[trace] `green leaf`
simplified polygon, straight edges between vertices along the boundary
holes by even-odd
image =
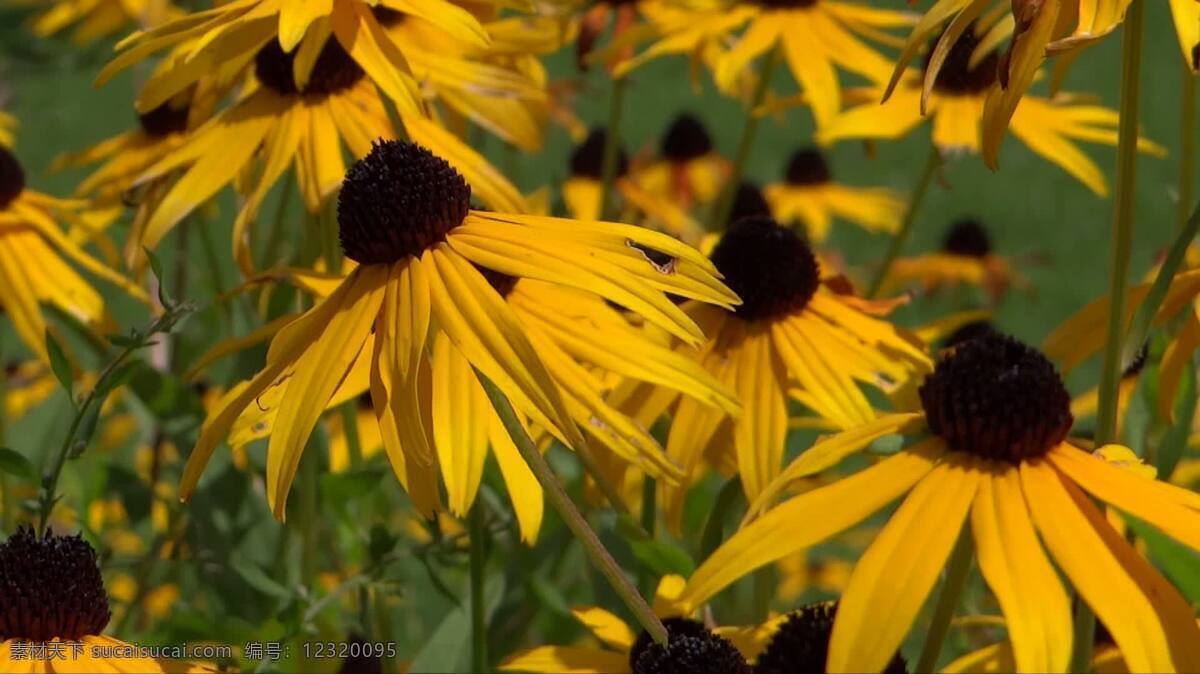
[[[45,335],[47,350],[52,370],[55,376],[74,404],[73,393],[73,369],[62,347],[48,330]]]
[[[397,538],[390,533],[384,525],[377,523],[371,527],[369,535],[368,550],[370,557],[373,562],[379,562],[382,558],[393,550],[397,543]]]
[[[409,672],[449,672],[466,671],[467,657],[470,651],[470,642],[471,636],[469,599],[460,607],[456,607],[449,612],[436,629],[427,639],[424,646],[409,665]],[[504,585],[502,576],[493,573],[486,581],[484,591],[485,618],[490,619],[503,596]]]
[[[1155,462],[1159,477],[1168,480],[1173,473],[1187,445],[1193,424],[1198,397],[1193,368],[1187,368],[1182,378],[1175,402],[1175,415],[1176,421],[1163,436],[1155,456]]]
[[[36,485],[38,481],[37,471],[28,458],[12,449],[6,448],[0,448],[0,471],[9,474]]]
[[[167,282],[164,276],[161,262],[154,252],[147,248],[143,248],[146,254],[151,268],[157,282],[159,300],[164,309],[170,310],[174,305],[174,301],[170,296],[166,288]]]
[[[630,542],[637,541],[649,540],[649,535],[635,519],[629,513],[622,513],[618,515],[616,522],[616,531],[623,537]]]
[[[695,568],[695,564],[689,554],[679,547],[668,542],[659,540],[637,541],[630,542],[631,549],[636,559],[648,569],[659,575],[677,574],[686,577],[691,575]]]
[[[1156,529],[1136,519],[1126,516],[1130,529],[1145,542],[1150,558],[1159,566],[1185,598],[1193,605],[1200,604],[1200,554],[1176,542]]]
[[[541,606],[562,617],[567,617],[571,616],[570,602],[566,599],[558,585],[549,581],[539,574],[534,574],[529,581],[529,587]]]
[[[233,568],[244,581],[252,587],[265,595],[274,597],[284,600],[291,600],[293,593],[285,587],[271,578],[253,562],[236,556],[230,563]]]

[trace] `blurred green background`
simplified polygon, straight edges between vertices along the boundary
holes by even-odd
[[[997,172],[990,172],[975,155],[950,159],[923,204],[907,254],[938,248],[946,227],[958,217],[973,215],[990,227],[995,248],[1004,255],[1039,262],[1021,267],[1035,291],[1009,293],[996,309],[997,325],[1035,344],[1074,311],[1105,291],[1113,201],[1100,198],[1009,136]],[[231,469],[220,451],[206,486],[191,507],[199,527],[192,542],[202,558],[182,569],[153,569],[150,577],[169,577],[186,589],[184,600],[167,625],[129,628],[150,640],[276,638],[292,629],[310,603],[290,593],[294,559],[283,570],[270,564],[294,545],[268,517],[245,474]],[[16,148],[34,187],[58,196],[68,195],[83,172],[46,173],[50,160],[61,152],[80,149],[135,125],[131,101],[144,68],[126,73],[99,91],[90,82],[111,52],[111,43],[78,48],[63,40],[35,40],[26,34],[21,11],[0,11],[0,101],[21,120]],[[1140,278],[1170,240],[1177,221],[1178,156],[1173,152],[1179,135],[1182,61],[1166,3],[1148,3],[1141,103],[1144,135],[1173,151],[1164,159],[1140,156],[1132,274]],[[579,629],[563,617],[566,605],[589,601],[590,572],[575,551],[548,563],[548,554],[567,541],[561,524],[548,512],[541,545],[534,552],[505,539],[505,553],[494,555],[494,577],[510,583],[493,617],[496,645],[508,648],[521,636],[509,628],[535,623],[546,643],[566,643]],[[667,123],[680,111],[689,111],[706,121],[720,150],[731,153],[742,130],[741,105],[716,94],[705,74],[694,87],[682,58],[664,58],[633,74],[621,134],[630,152],[655,143]],[[466,616],[439,584],[461,591],[464,574],[462,555],[440,549],[434,560],[407,558],[398,572],[408,610],[395,611],[402,655],[430,666],[459,667],[465,654]],[[861,143],[842,143],[828,153],[836,179],[849,185],[888,186],[907,192],[920,170],[929,145],[929,126],[923,125],[901,142],[879,144],[871,157]],[[373,498],[387,508],[402,502],[386,464],[377,460],[360,480],[323,480],[321,499],[341,526],[329,541],[330,549],[373,544],[374,528],[356,520],[367,506],[356,502],[336,513],[332,504],[360,497],[381,480],[387,488]],[[810,144],[812,122],[807,110],[797,109],[764,121],[748,167],[748,176],[762,183],[778,179],[792,150]],[[1087,51],[1072,70],[1063,89],[1095,95],[1104,104],[1116,107],[1120,68],[1119,33]],[[541,155],[517,158],[512,177],[526,192],[565,178],[570,144],[564,131],[554,128]],[[576,73],[570,53],[548,60],[554,78],[579,78],[578,113],[586,123],[604,123],[609,85],[601,72]],[[61,398],[17,425],[10,444],[38,461],[60,431],[67,406]],[[69,469],[63,485],[74,493],[101,493],[132,477],[111,472],[117,463],[90,456]],[[887,239],[840,222],[830,243],[852,263],[867,264],[880,259]],[[911,325],[980,303],[981,295],[955,293],[902,308],[898,319]],[[203,311],[185,326],[185,361],[219,338],[212,310]],[[191,264],[189,297],[203,303],[211,299],[215,285],[203,264]],[[1113,180],[1114,148],[1086,145],[1084,149]],[[247,372],[247,360],[218,364],[213,378],[226,382]],[[1069,381],[1075,394],[1095,384],[1095,362],[1075,373]],[[233,203],[225,197],[217,227],[215,242],[227,241]],[[117,300],[118,318],[126,328],[145,319],[128,301]],[[610,519],[597,523],[624,563],[632,564],[629,551],[615,540]],[[481,148],[501,166],[508,165],[499,142],[488,138]],[[222,284],[228,289],[237,276],[223,243]],[[508,512],[503,494],[484,489],[498,514]],[[794,89],[789,75],[780,71],[775,83],[782,94]],[[699,518],[713,501],[707,491],[694,504]],[[325,622],[322,636],[343,637],[335,623]],[[12,331],[2,328],[6,356],[11,356]],[[170,268],[175,264],[169,240],[162,255]],[[558,468],[577,478],[570,461],[558,461]],[[227,572],[232,559],[242,565],[234,578]],[[541,607],[529,616],[529,596]],[[497,485],[492,465],[487,483]],[[202,601],[188,593],[212,594]]]

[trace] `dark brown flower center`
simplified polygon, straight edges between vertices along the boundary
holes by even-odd
[[[570,172],[572,176],[590,178],[598,180],[603,179],[603,168],[604,150],[607,140],[607,130],[601,127],[596,127],[591,130],[583,143],[576,147],[570,158]],[[628,158],[623,148],[618,148],[616,176],[623,176],[628,171]]]
[[[744,302],[736,308],[736,314],[746,320],[770,319],[803,310],[819,286],[819,266],[809,245],[791,229],[782,227],[770,218],[746,218],[733,223],[710,254],[712,261],[724,277],[724,281]]]
[[[712,140],[702,122],[692,115],[687,113],[681,113],[671,123],[661,141],[660,148],[660,153],[665,159],[677,163],[684,163],[703,156],[711,152],[713,148]]]
[[[944,440],[951,449],[994,460],[1008,461],[1013,464],[1043,455],[1066,438],[1073,422],[1069,396],[1055,367],[1038,351],[1011,337],[993,332],[963,342],[941,360],[918,389],[929,428]]]
[[[21,194],[25,187],[25,176],[22,166],[10,150],[0,144],[0,210],[4,209]]]
[[[832,179],[831,172],[823,155],[820,151],[814,148],[804,148],[793,153],[789,159],[785,171],[786,182],[793,185],[810,185],[826,183]]]
[[[981,58],[975,66],[971,67],[971,57],[981,41],[981,37],[975,33],[975,26],[973,22],[951,48],[935,80],[934,89],[949,94],[979,94],[990,88],[997,81],[1000,59],[999,54],[994,50]],[[926,56],[926,68],[933,50],[931,48]]]
[[[629,661],[632,674],[750,674],[751,669],[735,646],[727,640],[713,633],[698,621],[678,617],[662,620],[669,634],[666,646],[655,643],[645,631],[641,633],[630,650]]]
[[[967,218],[955,222],[948,231],[944,239],[942,248],[944,252],[956,255],[980,258],[987,256],[991,251],[991,241],[988,233],[980,221],[972,218]]]
[[[48,534],[38,537],[31,528],[19,527],[0,547],[0,640],[17,639],[34,642],[42,642],[54,639],[78,640],[85,636],[101,634],[111,617],[108,601],[94,549],[78,535],[71,537]]]
[[[367,156],[357,162],[348,170],[338,198],[337,210],[340,242],[345,256],[362,264],[389,264],[408,257],[417,257],[434,244],[444,240],[447,233],[462,222],[469,210],[471,189],[460,174],[444,160],[422,147],[406,141],[376,141]]]
[[[946,349],[956,347],[969,340],[973,339],[996,332],[995,327],[989,321],[983,320],[966,323],[959,327],[943,339],[941,344],[941,348]]]
[[[158,138],[164,137],[176,133],[181,133],[187,129],[189,116],[189,105],[179,106],[173,105],[171,101],[167,101],[148,112],[139,114],[138,118],[142,129],[147,135]]]
[[[286,95],[301,93],[306,95],[325,96],[347,89],[357,83],[364,75],[363,69],[341,46],[335,38],[331,37],[326,40],[314,64],[308,81],[302,91],[296,84],[294,78],[294,61],[297,51],[284,52],[278,41],[272,39],[257,53],[255,60],[255,74],[259,81],[276,92]]]
[[[758,657],[755,669],[755,674],[820,674],[826,671],[830,638],[837,610],[837,602],[824,602],[805,606],[791,613],[772,637],[767,647]],[[907,670],[904,658],[897,652],[883,672],[887,674],[905,674]]]

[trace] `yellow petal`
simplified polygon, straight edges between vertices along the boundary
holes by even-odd
[[[517,519],[522,542],[533,545],[537,540],[544,513],[544,498],[541,486],[519,452],[494,410],[489,409],[489,439]]]
[[[278,39],[283,51],[290,53],[303,37],[310,24],[318,18],[327,16],[332,12],[333,0],[292,0],[280,4],[279,17]]]
[[[945,565],[959,535],[982,474],[975,462],[953,454],[919,482],[858,561],[840,600],[830,639],[827,672],[857,672],[882,671],[897,651]]]
[[[1044,542],[1060,568],[1111,634],[1133,671],[1196,671],[1200,666],[1196,652],[1200,645],[1200,633],[1191,609],[1172,587],[1113,530],[1089,499],[1070,482],[1065,482],[1049,463],[1038,461],[1021,464],[1022,484],[1031,507],[1030,512]]]
[[[728,356],[736,358],[736,392],[745,405],[742,415],[734,421],[734,445],[742,484],[748,500],[755,501],[762,491],[780,473],[787,430],[787,410],[785,394],[788,374],[774,348],[769,329],[748,329],[743,342]]]
[[[1070,602],[1038,539],[1028,513],[1018,471],[1005,465],[983,475],[972,511],[972,525],[980,570],[999,602],[1004,614],[1017,672],[1067,672],[1072,650],[1072,622]]]
[[[636,636],[624,621],[610,612],[600,607],[581,607],[571,609],[572,614],[598,639],[613,648],[627,652],[633,646]]]
[[[321,334],[307,350],[286,383],[286,391],[281,401],[267,453],[267,494],[269,504],[277,519],[284,520],[286,499],[305,445],[314,426],[361,350],[382,303],[389,268],[377,266],[364,266],[354,271],[346,280],[346,294],[338,310],[322,328]]]
[[[693,574],[680,600],[681,604],[693,608],[699,606],[725,587],[754,570],[826,539],[860,522],[906,492],[932,470],[942,452],[934,446],[928,446],[918,451],[906,450],[852,476],[785,501],[737,532],[714,552]]]
[[[446,486],[448,505],[452,512],[465,516],[470,509],[482,478],[484,463],[487,457],[490,404],[470,365],[444,335],[439,335],[434,342],[432,366],[433,378],[433,435],[442,474]]]

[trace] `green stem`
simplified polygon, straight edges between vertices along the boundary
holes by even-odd
[[[1132,245],[1136,179],[1136,159],[1140,94],[1140,72],[1145,2],[1134,0],[1127,9],[1123,32],[1121,87],[1114,211],[1109,281],[1109,311],[1099,390],[1096,437],[1097,446],[1113,441],[1115,437],[1119,381],[1121,372],[1122,346],[1127,296],[1127,281]]]
[[[74,445],[76,436],[90,406],[96,402],[97,392],[101,390],[109,376],[139,347],[132,346],[124,349],[99,375],[94,386],[76,410],[63,442],[54,458],[51,468],[42,478],[43,489],[39,503],[39,535],[43,535],[47,529],[51,513],[58,500],[57,487],[62,471]]]
[[[758,81],[752,96],[750,105],[746,115],[741,137],[731,166],[731,170],[726,183],[713,205],[708,226],[710,231],[723,231],[732,210],[736,194],[757,133],[760,117],[755,113],[762,104],[769,89],[770,81],[779,56],[779,47],[775,46],[768,51],[764,59]]]
[[[1096,617],[1090,606],[1077,595],[1074,617],[1072,665],[1068,671],[1075,672],[1090,672],[1096,623]]]
[[[340,405],[340,411],[342,418],[342,432],[346,439],[349,461],[352,466],[357,466],[361,464],[363,457],[357,421],[357,403],[353,399]]]
[[[925,165],[912,192],[899,228],[892,237],[884,258],[870,284],[867,293],[868,298],[876,297],[881,290],[890,269],[910,235],[920,207],[926,195],[938,168],[941,164],[941,155],[936,145],[931,144]]]
[[[1186,251],[1200,229],[1200,204],[1198,204],[1186,220],[1174,239],[1150,289],[1134,314],[1126,341],[1126,349],[1122,362],[1126,364],[1131,362],[1146,341],[1151,326],[1168,292],[1172,282],[1186,255]]]
[[[468,515],[469,523],[470,605],[471,610],[472,642],[471,659],[473,672],[488,672],[487,635],[484,590],[485,569],[487,560],[486,543],[487,532],[484,517],[484,506],[481,499],[476,499]]]
[[[701,539],[701,560],[707,559],[720,545],[724,537],[724,527],[730,512],[741,499],[743,492],[740,477],[736,475],[727,480],[718,493],[704,528]]]
[[[1179,157],[1178,205],[1177,218],[1178,225],[1181,229],[1188,221],[1193,198],[1196,112],[1195,95],[1195,80],[1196,74],[1188,63],[1181,61],[1182,80],[1180,90],[1181,110],[1178,153]]]
[[[657,492],[655,479],[644,475],[642,487],[641,508],[641,527],[647,533],[649,538],[653,539],[655,535],[657,517]],[[651,596],[654,591],[654,575],[639,565],[638,577],[639,577],[638,587],[643,596]]]
[[[623,77],[613,80],[609,112],[602,158],[602,179],[600,201],[600,220],[613,220],[617,217],[613,191],[619,165],[621,126],[624,96],[628,83],[627,78]]]
[[[300,492],[301,552],[301,572],[302,582],[314,587],[316,582],[318,548],[320,544],[318,501],[319,455],[312,439],[310,445],[301,457],[299,484],[296,489]]]
[[[965,526],[960,533],[947,565],[945,579],[939,593],[934,612],[918,662],[914,671],[919,673],[934,672],[954,614],[965,586],[971,565],[973,548],[969,530]]]
[[[480,372],[475,372],[510,437],[542,487],[548,500],[580,543],[590,561],[606,578],[614,591],[650,636],[658,643],[665,644],[667,640],[666,629],[649,606],[633,586],[582,516],[521,424],[508,398],[493,382]]]

